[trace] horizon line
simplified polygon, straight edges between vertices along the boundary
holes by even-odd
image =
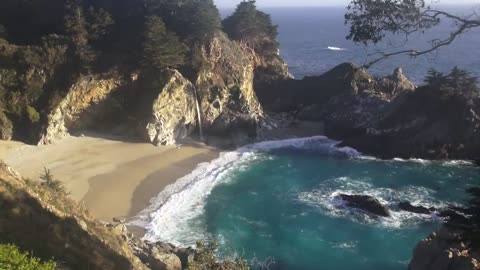
[[[315,8],[326,8],[328,7],[345,8],[349,5],[341,5],[337,4],[329,5],[318,5],[312,4],[314,5],[303,5],[299,6],[295,5],[281,5],[277,6],[271,5],[257,5],[258,8],[306,8],[310,8],[314,7]],[[480,6],[478,3],[445,3],[443,4],[439,4],[436,6]],[[226,5],[217,5],[217,8],[234,8],[238,5],[224,6]]]

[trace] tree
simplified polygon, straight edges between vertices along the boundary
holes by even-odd
[[[87,23],[83,8],[80,0],[67,0],[65,3],[64,32],[69,36],[71,45],[75,56],[82,66],[87,68],[91,65],[95,58],[94,52],[89,43]]]
[[[372,65],[386,58],[397,55],[408,55],[415,57],[435,52],[439,48],[449,45],[454,42],[457,38],[474,28],[480,27],[480,16],[474,12],[466,16],[458,16],[443,10],[436,9],[426,4],[424,0],[354,0],[349,4],[345,18],[345,24],[350,26],[350,33],[346,38],[358,43],[362,43],[366,45],[371,43],[376,44],[380,42],[389,34],[393,34],[404,35],[406,39],[412,34],[416,32],[423,32],[436,26],[448,20],[456,28],[445,37],[441,39],[436,39],[429,41],[430,47],[423,50],[412,49],[389,52],[380,52],[373,55],[380,55],[363,67],[369,68]]]
[[[114,21],[112,17],[108,12],[101,8],[97,9],[91,6],[89,6],[87,14],[87,20],[88,22],[86,26],[89,34],[89,40],[97,41],[103,38],[110,32],[110,28],[114,25]]]
[[[63,183],[55,179],[54,178],[49,169],[45,168],[44,167],[44,172],[40,177],[40,178],[42,181],[42,185],[55,192],[63,194],[68,194],[68,192],[66,192],[65,188],[63,185]]]
[[[144,39],[143,58],[144,67],[156,69],[175,68],[184,64],[186,55],[187,48],[178,38],[174,33],[168,31],[162,19],[158,16],[148,16],[145,21]]]
[[[450,73],[446,75],[434,69],[430,69],[426,78],[425,77],[425,81],[431,88],[440,90],[444,92],[451,93],[460,93],[471,100],[473,98],[480,93],[479,92],[478,79],[470,74],[470,73],[455,66]]]
[[[147,11],[151,15],[157,15],[162,17],[168,29],[179,35],[182,39],[194,42],[199,41],[205,41],[210,39],[221,27],[221,23],[220,14],[213,1],[214,0],[147,0]]]
[[[437,70],[432,68],[428,70],[427,75],[424,81],[426,83],[429,85],[436,87],[441,86],[446,80],[446,75],[441,72],[437,71]]]
[[[277,36],[278,34],[278,26],[273,24],[270,15],[257,10],[255,0],[248,0],[246,1],[242,1],[237,7],[234,13],[223,21],[223,29],[232,39],[244,42],[253,49],[254,49],[262,53],[272,52],[276,52],[278,48]]]

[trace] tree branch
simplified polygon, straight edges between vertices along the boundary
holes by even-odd
[[[436,39],[430,41],[431,48],[419,51],[414,49],[404,50],[388,53],[380,53],[383,55],[364,65],[363,67],[367,69],[373,65],[387,58],[398,55],[407,54],[412,57],[416,57],[427,54],[431,53],[442,47],[450,45],[453,42],[461,35],[473,28],[480,27],[480,19],[475,19],[473,20],[469,18],[475,17],[479,18],[476,13],[470,14],[472,15],[465,18],[460,17],[443,11],[431,9],[427,9],[421,13],[422,19],[414,25],[414,28],[417,27],[421,28],[421,24],[427,22],[431,22],[439,20],[441,16],[445,17],[449,19],[454,20],[458,28],[454,31],[446,38],[442,40]],[[398,25],[398,29],[400,29],[408,36],[413,31],[402,28],[401,23]]]

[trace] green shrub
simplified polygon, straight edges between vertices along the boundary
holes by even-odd
[[[42,181],[42,185],[55,192],[68,195],[68,194],[63,184],[63,183],[58,180],[55,180],[49,169],[45,168],[44,169],[44,173],[39,177]]]
[[[14,245],[0,245],[0,269],[5,270],[56,270],[56,263],[52,261],[45,262],[41,262],[40,259],[33,257],[29,254],[21,251]]]
[[[27,115],[31,123],[35,123],[39,122],[40,118],[40,115],[35,108],[32,107],[27,105],[26,109]]]
[[[197,242],[197,249],[193,261],[189,262],[187,270],[251,270],[247,262],[244,258],[237,257],[222,260],[217,257],[216,252],[218,245],[216,242],[202,243],[204,242]]]

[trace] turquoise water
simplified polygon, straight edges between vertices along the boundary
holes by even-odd
[[[181,179],[159,196],[140,218],[148,232],[146,238],[153,241],[162,240],[182,245],[191,245],[198,239],[213,239],[220,243],[220,254],[240,254],[251,260],[255,258],[260,262],[272,257],[275,262],[269,269],[406,269],[415,244],[430,233],[440,220],[434,216],[418,215],[397,210],[396,203],[407,200],[413,203],[427,206],[444,207],[448,204],[462,204],[467,198],[465,188],[480,183],[480,170],[476,167],[460,162],[432,162],[421,160],[408,161],[402,160],[382,161],[363,156],[351,148],[334,148],[335,142],[323,137],[262,143],[224,154],[217,160],[201,166],[192,174]],[[376,218],[357,210],[347,208],[334,197],[339,193],[374,195],[392,210],[392,218]]]

